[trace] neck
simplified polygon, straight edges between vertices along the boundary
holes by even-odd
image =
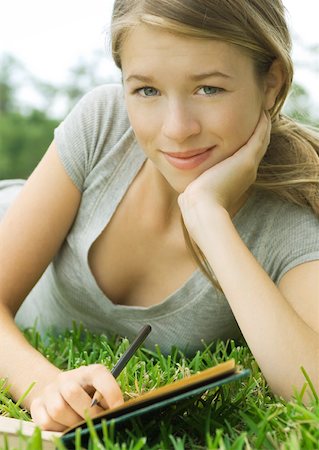
[[[181,215],[177,200],[179,193],[173,189],[156,167],[150,160],[147,160],[144,166],[143,188],[147,201],[151,202],[150,208],[154,211],[159,222],[165,227],[165,225],[169,226],[173,223],[180,222],[180,217]]]
[[[174,189],[172,187],[156,167],[150,160],[147,160],[144,166],[143,181],[142,185],[143,193],[143,197],[146,202],[146,206],[149,211],[152,211],[153,216],[160,227],[164,229],[169,228],[177,223],[180,224],[181,214],[177,199],[180,194]],[[253,189],[248,189],[242,196],[234,206],[228,211],[231,218],[233,218],[239,210],[243,207],[251,193]]]

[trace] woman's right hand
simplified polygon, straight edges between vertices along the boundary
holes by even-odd
[[[76,369],[58,373],[54,380],[47,384],[44,388],[37,391],[35,398],[31,401],[30,408],[31,415],[35,423],[39,425],[43,430],[58,431],[62,431],[69,427],[73,426],[87,417],[92,417],[104,410],[117,406],[123,403],[123,397],[120,388],[112,374],[102,364],[95,364],[87,366],[83,366]],[[92,397],[96,390],[100,392],[103,397],[99,402],[99,406],[95,406],[91,407]]]

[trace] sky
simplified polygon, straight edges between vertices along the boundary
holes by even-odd
[[[119,79],[119,73],[110,60],[108,46],[106,42],[106,35],[111,16],[113,0],[56,0],[52,1],[42,0],[11,0],[2,2],[0,14],[0,56],[5,53],[10,53],[20,60],[31,74],[44,82],[61,83],[67,78],[70,68],[80,61],[91,61],[95,51],[104,51],[106,55],[102,71],[106,79],[111,75],[114,79]],[[295,79],[306,87],[312,86],[311,93],[315,108],[319,110],[319,74],[298,66],[310,61],[316,65],[319,72],[319,34],[318,28],[319,6],[319,0],[283,0],[289,13],[288,19],[294,38],[294,47],[293,58],[296,64],[296,72]],[[314,55],[310,55],[304,51],[302,44],[311,45],[318,45],[318,51],[314,62]],[[23,94],[28,101],[36,101],[31,91],[26,90]]]

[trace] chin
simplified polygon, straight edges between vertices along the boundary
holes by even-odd
[[[200,170],[192,171],[179,171],[171,168],[164,170],[157,167],[159,173],[164,183],[168,189],[173,191],[178,194],[183,193],[189,185],[197,179],[206,169],[201,168]]]
[[[190,180],[170,180],[166,178],[167,183],[169,184],[170,188],[174,190],[176,193],[181,194],[185,191],[188,186],[193,182],[195,178],[193,178]]]

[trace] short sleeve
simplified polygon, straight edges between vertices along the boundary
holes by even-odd
[[[277,284],[286,272],[302,263],[319,260],[319,217],[314,214],[310,208],[285,203],[278,211],[272,226],[268,241],[271,250],[269,254],[271,260],[270,269],[273,273],[272,277]]]
[[[88,175],[103,155],[109,148],[113,147],[129,127],[128,119],[124,102],[123,90],[121,85],[110,84],[97,87],[84,96],[71,111],[64,121],[55,129],[54,138],[61,161],[66,171],[77,188],[82,192],[85,180]]]

